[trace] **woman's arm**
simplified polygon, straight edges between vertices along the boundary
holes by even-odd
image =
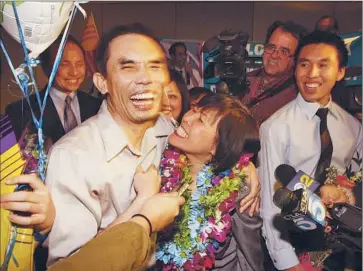
[[[260,182],[258,178],[257,170],[254,165],[254,164],[250,162],[248,166],[244,168],[244,170],[248,176],[246,180],[248,186],[249,186],[250,190],[249,194],[241,200],[240,205],[240,210],[239,208],[240,213],[246,212],[245,211],[249,208],[250,208],[248,214],[252,217],[254,213],[259,212],[260,202],[260,195],[261,187]]]
[[[261,231],[262,225],[262,218],[258,215],[250,216],[246,213],[240,213],[236,212],[232,218],[232,235],[236,242],[237,246],[237,259],[241,266],[243,266],[243,262],[247,261],[248,266],[253,270],[258,271],[264,270],[263,264],[264,262],[264,253],[262,247],[262,235]],[[243,253],[243,258],[238,254]]]

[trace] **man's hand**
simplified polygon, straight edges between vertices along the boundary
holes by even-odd
[[[30,212],[31,216],[21,216],[14,214],[10,214],[8,218],[13,223],[24,226],[34,226],[41,234],[45,234],[49,232],[53,225],[55,217],[55,208],[49,191],[43,182],[34,174],[28,175],[21,175],[6,181],[6,184],[29,184],[33,191],[20,191],[0,196],[0,207],[14,212],[15,211]]]
[[[251,190],[249,194],[244,198],[241,201],[240,206],[240,210],[238,210],[242,213],[247,210],[248,207],[250,207],[249,212],[249,216],[253,216],[254,213],[259,211],[260,205],[260,200],[259,196],[261,188],[261,186],[258,178],[257,171],[252,162],[248,166],[243,169],[247,175],[248,176],[246,180],[248,185],[249,186]]]
[[[137,200],[141,200],[143,201],[154,195],[160,191],[160,181],[161,183],[160,177],[158,174],[158,170],[154,164],[151,164],[148,169],[144,171],[141,166],[138,166],[135,173],[134,178],[134,187],[137,194]]]
[[[160,188],[160,177],[158,176],[158,172],[154,164],[151,164],[145,172],[140,165],[137,168],[134,177],[134,188],[137,194],[135,199],[127,209],[121,214],[110,224],[109,224],[107,228],[110,228],[116,225],[127,221],[135,214],[139,213],[142,207],[146,200],[159,192]]]
[[[185,200],[183,197],[178,196],[178,193],[174,192],[175,193],[160,193],[155,195],[147,200],[144,204],[140,212],[142,214],[146,216],[151,221],[152,227],[153,232],[157,232],[163,229],[173,221],[179,212],[180,206],[184,204]]]

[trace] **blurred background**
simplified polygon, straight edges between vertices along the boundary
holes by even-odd
[[[151,28],[158,37],[170,39],[193,40],[204,41],[226,29],[233,29],[247,32],[250,36],[249,41],[264,42],[267,28],[275,20],[292,20],[312,30],[317,20],[324,15],[332,15],[339,21],[339,34],[361,31],[362,27],[362,1],[320,2],[226,2],[120,2],[93,1],[82,5],[89,15],[93,13],[96,25],[100,36],[116,25],[135,22],[140,22]],[[22,97],[21,93],[16,84],[12,82],[10,70],[2,52],[0,52],[0,92],[1,96],[0,113],[4,113],[6,105]],[[0,35],[8,49],[10,57],[15,65],[19,65],[22,61],[23,54],[20,45],[14,40],[0,27]],[[80,40],[86,23],[81,14],[78,13],[71,28],[71,33],[76,39]],[[36,78],[40,89],[46,84],[47,80],[39,66],[36,69]],[[92,84],[90,78],[87,78],[81,87],[84,91],[89,92]]]

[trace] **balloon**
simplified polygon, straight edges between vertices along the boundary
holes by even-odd
[[[30,58],[36,58],[58,37],[67,21],[72,10],[74,3],[66,1],[62,2],[31,2],[17,1],[16,4],[17,11],[22,29],[26,46],[31,52],[29,55]],[[11,1],[8,1],[0,3],[0,22],[3,27],[16,41],[20,42],[19,32]]]

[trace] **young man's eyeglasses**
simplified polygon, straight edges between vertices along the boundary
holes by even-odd
[[[264,48],[264,52],[265,52],[272,55],[276,50],[279,57],[290,57],[294,55],[290,53],[289,49],[285,48],[276,48],[276,46],[272,44],[266,44]]]

